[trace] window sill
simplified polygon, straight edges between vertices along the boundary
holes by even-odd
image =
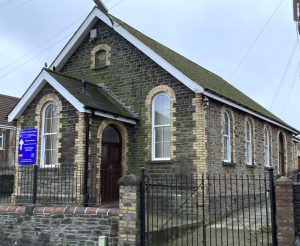
[[[255,168],[256,166],[254,164],[250,165],[251,164],[246,164],[246,167],[252,169],[250,168]]]
[[[108,67],[108,65],[101,65],[103,66],[92,67],[93,70],[103,69]]]
[[[152,164],[170,164],[174,162],[170,160],[169,160],[150,160],[149,163]]]
[[[222,164],[224,167],[235,167],[236,165],[236,163],[223,161]]]

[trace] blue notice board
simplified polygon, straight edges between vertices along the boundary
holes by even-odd
[[[36,156],[37,136],[37,130],[38,129],[35,128],[31,129],[21,129],[19,137],[18,148],[18,164],[23,165],[27,165],[36,164]]]

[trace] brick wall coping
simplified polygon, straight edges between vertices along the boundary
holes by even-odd
[[[52,215],[59,214],[71,215],[74,214],[79,215],[83,215],[114,216],[118,216],[119,214],[119,209],[115,208],[111,208],[91,207],[76,207],[70,206],[50,207],[28,206],[17,206],[6,204],[0,204],[0,214],[32,214],[30,215],[37,214],[54,214]]]

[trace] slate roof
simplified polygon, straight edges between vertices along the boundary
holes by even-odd
[[[291,128],[294,129],[286,123],[269,111],[257,103],[249,97],[236,88],[219,76],[211,72],[190,60],[140,32],[117,18],[113,16],[111,16],[114,20],[116,22],[124,28],[130,33],[153,50],[155,52],[191,79],[203,87],[205,90],[227,99],[233,102],[258,113],[266,117]],[[297,132],[299,131],[295,129]]]
[[[4,95],[0,94],[0,125],[6,125],[10,126],[14,125],[12,123],[8,123],[7,118],[7,117],[11,110],[12,110],[19,100],[19,98],[14,97],[6,95]]]
[[[137,119],[135,115],[123,107],[120,102],[119,102],[110,95],[102,88],[92,83],[86,82],[86,89],[84,89],[84,84],[82,80],[48,69],[44,69],[53,77],[71,94],[87,108],[89,108],[102,111],[102,112],[106,112],[132,119]]]

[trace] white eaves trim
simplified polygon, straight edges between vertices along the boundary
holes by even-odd
[[[223,103],[232,107],[238,109],[254,116],[268,122],[273,124],[290,131],[294,133],[294,134],[298,134],[300,132],[298,132],[293,129],[279,123],[253,111],[239,105],[231,101],[224,98],[218,96],[214,94],[207,91],[206,92],[205,90],[203,94],[211,98]]]
[[[84,105],[79,101],[70,93],[46,71],[42,69],[42,71],[34,81],[22,97],[21,99],[8,116],[8,122],[12,122],[14,119],[18,119],[22,113],[23,113],[26,108],[32,101],[47,82],[57,91],[65,98],[80,112],[85,112]]]
[[[55,66],[59,70],[62,68],[66,61],[70,58],[73,53],[78,47],[83,40],[87,35],[94,24],[96,23],[97,19],[101,20],[116,31],[116,32],[127,40],[146,55],[163,68],[180,81],[189,88],[196,93],[201,93],[204,91],[203,87],[198,84],[172,65],[146,45],[130,33],[120,25],[113,25],[108,17],[101,11],[97,8],[94,8],[67,44],[53,62],[51,66]]]
[[[96,109],[95,114],[95,115],[100,116],[106,118],[113,119],[119,121],[126,122],[124,123],[129,123],[135,125],[136,125],[136,121],[131,119],[126,118],[121,116],[116,116],[112,114],[104,112],[98,111]],[[91,110],[87,110],[84,112],[91,113]]]
[[[298,137],[296,136],[292,138],[293,141],[299,143],[300,143],[300,139],[298,138],[299,136]]]

